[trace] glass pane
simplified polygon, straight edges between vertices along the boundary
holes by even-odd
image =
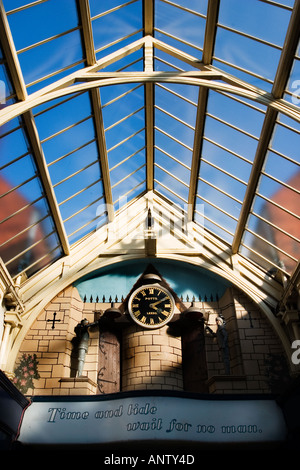
[[[224,123],[222,123],[211,117],[207,116],[205,126],[205,131],[204,133],[206,137],[234,152],[245,157],[248,161],[253,161],[256,151],[257,145],[257,141],[250,137],[242,133],[237,130],[230,127]]]
[[[18,191],[14,192],[2,199],[8,204],[3,204],[1,199],[1,218],[9,217],[1,223],[0,238],[0,255],[6,264],[9,261],[8,268],[12,276],[25,269],[40,258],[47,255],[43,262],[37,265],[36,269],[40,268],[51,261],[50,251],[59,244],[53,225],[51,218],[47,217],[48,211],[45,199],[41,199],[35,204],[28,205],[28,203]],[[15,215],[11,216],[14,211]]]
[[[289,80],[286,91],[288,91],[293,95],[287,94],[285,94],[284,98],[288,101],[293,102],[291,103],[299,106],[300,102],[300,78],[299,80],[300,74],[300,59],[295,58],[294,61],[291,74]]]
[[[289,125],[296,129],[297,133],[291,130],[282,125],[278,124],[275,126],[275,130],[273,136],[270,148],[278,152],[279,152],[297,162],[300,163],[300,157],[298,149],[299,147],[299,140],[300,124],[290,119],[285,119],[284,122]],[[282,117],[280,114],[280,120]]]
[[[200,0],[202,1],[196,0],[174,0],[173,3],[180,6],[193,11],[193,12],[198,13],[205,16],[207,11],[207,8],[208,0]],[[179,15],[181,10],[178,10]]]
[[[127,56],[103,68],[101,68],[101,72],[124,71],[140,71],[140,72],[144,71],[144,54],[143,49],[139,49],[138,51],[134,52]]]
[[[190,180],[190,170],[176,161],[172,158],[161,151],[156,149],[155,154],[155,163],[166,170],[171,173],[176,177],[183,181],[184,183],[189,184]]]
[[[96,2],[92,0],[91,5],[92,23],[94,42],[97,58],[98,59],[131,42],[132,42],[142,36],[142,32],[136,33],[143,28],[142,2],[140,0],[132,3],[121,8],[114,10],[115,6],[114,2],[107,1]],[[99,17],[96,16],[110,10],[112,11]],[[122,39],[129,35],[132,35],[129,39]],[[113,45],[108,49],[109,44]],[[120,5],[119,1],[116,6]]]
[[[264,112],[258,111],[247,105],[240,102],[229,96],[224,95],[220,93],[210,91],[209,96],[207,112],[220,119],[225,121],[229,124],[234,126],[250,134],[257,138],[259,138],[264,118]]]
[[[171,55],[157,49],[155,49],[154,60],[154,71],[172,71],[170,72],[178,71],[190,71],[194,70],[195,72],[195,67],[188,63],[171,56]]]
[[[248,225],[251,229],[258,233],[278,248],[267,246],[267,243],[258,241],[252,237],[247,236],[257,251],[273,261],[277,266],[280,261],[284,270],[290,273],[294,267],[294,263],[283,251],[294,258],[299,258],[300,250],[299,236],[300,230],[299,195],[285,187],[280,187],[273,195],[272,199],[275,203],[269,202],[258,196],[255,199],[253,207],[253,215],[249,217]],[[262,187],[262,192],[269,190]],[[286,212],[285,208],[293,212],[292,213]],[[252,246],[249,241],[247,246],[252,247]],[[256,213],[259,217],[254,217]]]
[[[276,204],[285,209],[295,214],[300,217],[300,198],[299,194],[300,186],[300,171],[292,180],[293,184],[295,185],[298,192],[296,192],[288,188],[265,176],[261,177],[258,194],[266,197],[272,200]]]
[[[205,28],[205,19],[188,11],[183,10],[163,2],[155,1],[155,28],[178,38],[190,44],[190,45],[185,44],[164,34],[159,31],[155,31],[155,37],[165,42],[190,54],[201,58],[202,54],[201,51],[203,47]],[[184,8],[189,8],[190,2],[183,2]],[[201,4],[199,1],[198,10]]]
[[[203,144],[202,153],[202,157],[226,171],[246,182],[247,182],[251,171],[252,165],[248,162],[224,149],[221,148],[213,142],[208,141],[204,137]]]
[[[195,222],[200,224],[205,229],[221,238],[224,241],[228,243],[232,243],[233,237],[234,225],[231,218],[227,215],[222,212],[211,205],[205,202],[199,198],[197,198],[196,201]]]
[[[128,85],[112,86],[101,89],[102,108],[106,143],[107,148],[113,199],[116,210],[145,190],[145,164],[146,160],[145,149],[145,108],[144,87]]]
[[[173,203],[178,207],[186,209],[187,205],[187,198],[182,199],[179,194],[180,193],[175,193],[174,190],[167,187],[162,184],[165,184],[160,181],[155,180],[154,183],[154,188],[156,192],[166,197],[171,204]]]
[[[9,15],[8,19],[15,45],[17,51],[78,26],[78,20],[76,6],[72,0],[51,0],[45,2]],[[9,1],[9,7],[12,7],[13,2]]]
[[[232,216],[232,219],[230,219],[230,227],[224,227],[231,231],[233,226],[234,228],[237,222],[233,218],[238,218],[241,207],[241,205],[228,196],[222,193],[217,189],[211,186],[203,181],[199,181],[197,194],[198,194],[200,198],[203,198],[216,206],[221,209],[226,213]]]
[[[182,179],[178,177],[178,179],[167,173],[162,169],[157,166],[155,166],[155,179],[156,179],[161,183],[168,188],[170,188],[172,191],[183,199],[187,201],[188,199],[188,183],[185,184],[181,183]],[[176,169],[171,173],[174,174],[176,170]],[[181,170],[177,166],[177,170]],[[178,172],[180,175],[180,171]],[[181,181],[177,180],[180,179]]]
[[[290,17],[290,11],[284,10],[263,2],[259,2],[252,0],[244,0],[242,9],[239,0],[220,1],[219,23],[239,31],[235,32],[219,27],[217,29],[217,33],[214,54],[215,58],[223,60],[230,64],[235,65],[245,70],[245,74],[235,69],[230,70],[227,65],[215,61],[216,65],[234,75],[245,80],[254,85],[269,91],[271,90],[271,83],[264,82],[264,78],[272,82],[275,76],[281,52]],[[279,48],[260,42],[259,40],[273,44]],[[239,32],[244,33],[252,37],[244,37]],[[257,75],[256,77],[250,73]]]
[[[128,202],[133,199],[140,194],[145,190],[146,170],[145,164],[143,167],[130,176],[124,175],[119,184],[116,185],[112,190],[113,201],[115,206],[115,210],[119,209]]]
[[[19,54],[19,60],[22,70],[25,82],[27,84],[43,78],[50,74],[61,70],[62,68],[67,67],[83,59],[83,54],[81,44],[81,39],[79,30],[73,32],[53,40],[52,41],[25,52]],[[52,83],[58,78],[56,77],[52,77]],[[33,67],[32,64],[39,64],[39,67]],[[45,84],[40,84],[40,88]],[[50,56],[52,60],[48,60]],[[31,88],[30,92],[34,92]]]
[[[63,2],[59,0],[51,0],[17,12],[8,16],[8,19],[26,85],[31,83],[83,59],[80,30],[70,31],[78,27],[78,18],[76,4],[71,0],[67,0]],[[27,50],[23,50],[39,42],[48,40],[49,38],[53,38],[50,42],[46,42]],[[29,90],[32,92],[45,84],[40,84]],[[62,34],[70,30],[68,34],[55,38],[55,36]],[[52,76],[51,83],[56,79]]]
[[[220,2],[219,19],[220,23],[261,39],[278,45],[283,46],[284,41],[290,17],[291,12],[287,10],[275,7],[275,6],[262,1],[250,0],[243,0],[242,9],[240,0],[223,0]],[[293,6],[293,0],[290,1],[291,6]],[[280,1],[277,3],[285,3]]]
[[[101,204],[95,203],[95,205],[83,212],[75,218],[66,223],[69,233],[70,231],[69,240],[70,244],[72,244],[79,240],[91,232],[100,228],[107,222],[106,214],[102,212],[99,208],[103,208]]]
[[[28,153],[28,144],[24,133],[22,128],[20,128],[20,124],[18,119],[15,119],[2,127],[1,126],[1,131],[2,137],[0,137],[0,148],[1,152],[0,167],[1,168],[5,165],[11,162],[15,159],[27,153]],[[12,173],[12,177],[17,176]],[[14,131],[10,132],[12,129],[16,129]]]
[[[62,192],[62,187],[64,183],[60,184],[62,181],[66,180],[66,184],[69,177],[72,179],[72,174],[76,175],[79,171],[79,178],[80,176],[80,172],[83,168],[88,167],[93,164],[96,165],[98,162],[98,152],[97,147],[95,142],[93,142],[80,149],[69,154],[65,157],[59,160],[52,165],[49,166],[49,170],[52,182],[56,189],[58,201],[61,202],[64,196]],[[95,172],[95,181],[97,176],[99,176],[99,172]],[[81,184],[84,184],[84,175],[81,176],[83,180]],[[94,167],[92,171],[96,171]]]
[[[200,165],[200,177],[217,187],[231,196],[237,199],[242,203],[245,194],[246,186],[226,174],[203,161],[202,161]],[[233,205],[236,201],[232,201]]]
[[[272,152],[268,152],[264,168],[264,172],[282,182],[287,184],[293,188],[298,189],[299,184],[298,179],[299,181],[300,166],[295,163],[284,158]]]
[[[145,164],[146,159],[145,152],[145,148],[142,149],[127,157],[123,155],[124,159],[122,162],[116,164],[110,171],[111,186],[114,186],[122,179],[136,170]]]
[[[89,95],[88,93],[83,93],[78,96],[74,96],[66,98],[62,98],[51,102],[51,106],[43,107],[35,108],[35,120],[41,141],[43,141],[58,132],[61,131],[90,116],[92,113]]]
[[[182,144],[192,148],[194,139],[194,130],[158,109],[155,109],[155,122],[157,127],[163,130],[181,142]]]
[[[42,145],[45,156],[48,164],[60,157],[70,152],[79,147],[85,143],[92,141],[95,137],[94,127],[91,119],[78,124],[70,129],[67,130],[61,134],[57,135],[49,140],[45,141]]]
[[[13,88],[8,75],[7,70],[6,64],[3,58],[2,57],[2,52],[0,48],[0,109],[7,104],[9,99],[13,94]]]
[[[194,128],[196,119],[198,94],[199,90],[198,87],[196,87],[185,85],[180,85],[168,84],[167,87],[163,86],[155,86],[155,104],[189,125]],[[158,113],[156,117],[158,116],[163,117]],[[163,127],[158,123],[158,127]],[[179,139],[180,134],[176,135]],[[184,131],[188,133],[188,130]]]
[[[261,255],[252,248],[252,244],[258,243],[257,241],[252,239],[255,237],[251,238],[249,233],[245,231],[245,245],[242,241],[240,248],[239,253],[249,259],[261,268],[265,270],[267,275],[271,277],[276,274],[277,270],[276,266],[280,267],[276,263],[269,260]],[[265,249],[266,252],[270,251],[268,245]],[[263,243],[262,241],[260,245],[262,247]]]
[[[296,238],[291,237],[279,229],[263,220],[251,215],[247,224],[248,228],[254,232],[259,235],[267,242],[263,245],[270,244],[269,251],[269,258],[271,253],[274,259],[279,259],[286,266],[290,266],[290,259],[293,258],[298,259],[300,256],[300,240]],[[299,227],[300,226],[300,222],[298,222]],[[299,231],[297,236],[299,237]],[[259,251],[258,247],[256,251]],[[256,244],[259,246],[259,243]],[[294,262],[291,264],[294,265]]]
[[[246,231],[245,231],[242,245],[241,249],[241,253],[243,254],[247,253],[247,256],[253,261],[268,270],[270,274],[276,274],[276,267],[274,270],[274,266],[277,266],[290,275],[296,266],[297,262],[275,248],[271,245],[265,241]],[[246,250],[248,246],[249,250]]]

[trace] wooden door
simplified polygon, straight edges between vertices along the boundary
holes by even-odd
[[[99,336],[99,360],[98,385],[99,393],[104,394],[114,393],[120,391],[120,344],[119,335],[113,332],[102,330]]]

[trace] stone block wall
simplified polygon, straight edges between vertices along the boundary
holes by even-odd
[[[27,390],[29,395],[64,395],[112,393],[119,391],[150,389],[183,390],[181,338],[168,334],[168,326],[154,330],[144,329],[129,322],[119,332],[121,339],[120,365],[115,364],[115,374],[120,373],[118,381],[103,374],[103,384],[98,386],[98,373],[102,371],[108,372],[111,355],[106,351],[107,347],[102,344],[105,338],[97,326],[89,329],[89,347],[83,372],[84,378],[76,379],[76,361],[73,354],[74,328],[84,318],[93,323],[109,307],[111,303],[83,303],[76,288],[70,286],[60,293],[49,303],[32,324],[21,345],[16,367],[24,354],[37,354],[39,379],[34,381],[35,388]],[[276,333],[259,307],[237,288],[229,288],[219,301],[195,302],[205,313],[205,326],[209,326],[210,330],[205,332],[205,350],[209,393],[280,393],[288,383],[289,373],[283,347]],[[217,328],[215,320],[220,313],[225,317],[230,357],[230,375],[226,375],[223,358],[215,335]],[[110,380],[116,385],[104,386]],[[53,323],[54,313],[56,313],[54,328]],[[185,303],[187,309],[191,303]]]
[[[241,351],[242,362],[245,376],[247,380],[246,386],[248,391],[254,393],[281,393],[289,382],[289,374],[286,357],[281,343],[273,328],[267,319],[256,305],[247,296],[237,289],[232,289]]]
[[[86,309],[81,299],[76,288],[69,287],[56,296],[45,308],[34,322],[22,343],[19,353],[19,358],[24,354],[36,354],[38,362],[38,370],[40,378],[35,381],[35,390],[29,389],[27,394],[44,395],[58,395],[79,394],[83,393],[82,382],[78,388],[73,381],[61,381],[76,375],[72,373],[72,352],[73,348],[72,341],[75,335],[74,328],[83,318],[87,318],[89,322],[94,321],[94,311],[87,305]],[[97,373],[98,363],[98,340],[99,332],[90,332],[89,354],[87,356],[84,371],[85,374],[94,386],[88,385],[85,389],[96,392]],[[54,327],[52,322],[54,312],[56,313]]]
[[[122,387],[123,391],[133,390],[150,389],[183,390],[182,367],[181,342],[181,338],[171,336],[167,334],[168,326],[153,330],[142,329],[138,326],[133,325],[123,332]]]

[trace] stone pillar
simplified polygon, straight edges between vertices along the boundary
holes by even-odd
[[[196,307],[190,307],[184,314],[184,319],[182,329],[182,350],[183,370],[184,390],[189,392],[208,393],[208,388],[206,382],[208,378],[205,346],[204,325],[203,313]]]
[[[9,378],[13,378],[13,371],[7,370],[6,363],[7,365],[8,356],[12,346],[15,337],[21,327],[22,323],[19,313],[15,311],[6,311],[5,315],[4,326],[4,331],[2,341],[0,345],[0,367],[6,374]]]
[[[136,325],[133,325],[123,331],[122,377],[122,391],[152,389],[179,390],[183,390],[181,338],[172,336],[167,333],[168,326],[153,330],[149,329],[143,329]]]

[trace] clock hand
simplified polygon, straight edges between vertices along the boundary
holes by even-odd
[[[155,308],[157,304],[162,303],[160,302],[164,301],[168,299],[167,295],[165,298],[161,299],[160,300],[150,304],[149,307],[151,308]]]

